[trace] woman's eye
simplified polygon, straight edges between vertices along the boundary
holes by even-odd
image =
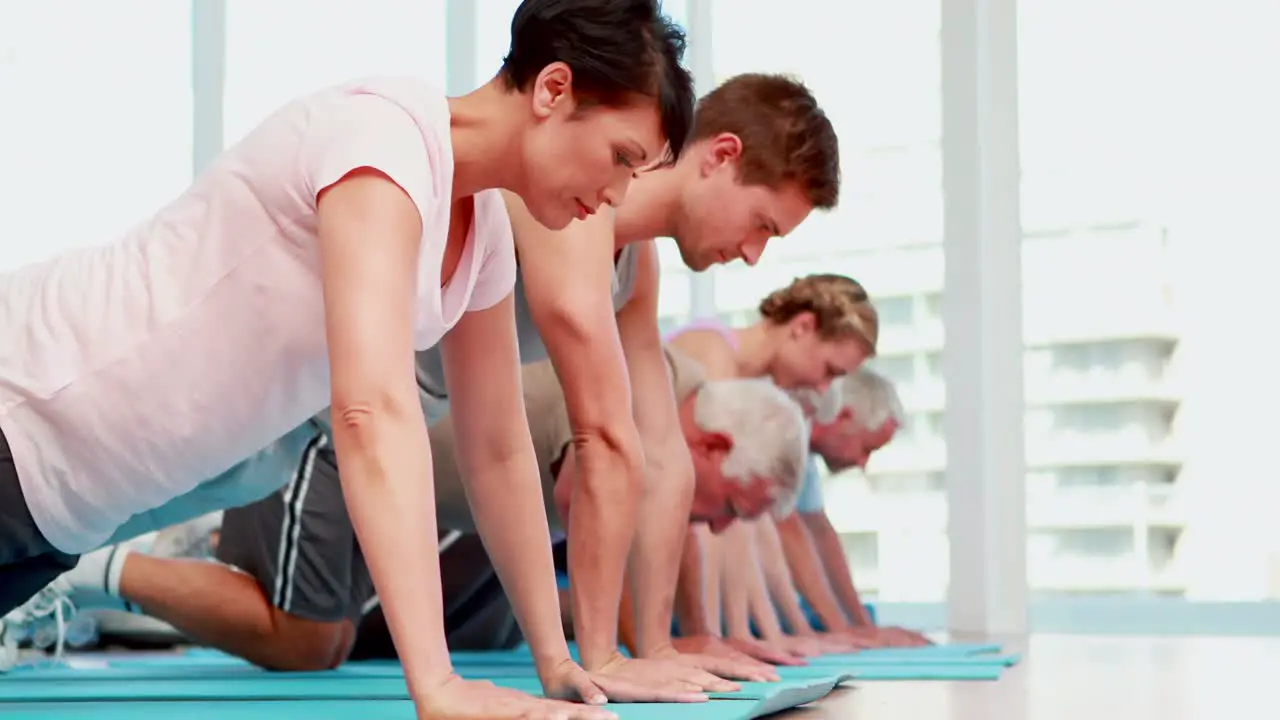
[[[624,167],[628,168],[632,168],[632,163],[626,155],[622,153],[616,153],[615,156],[617,164]]]

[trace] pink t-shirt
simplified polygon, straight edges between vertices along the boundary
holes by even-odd
[[[466,312],[493,306],[512,291],[516,275],[514,248],[505,205],[496,189],[475,196],[476,218],[457,270],[446,289],[440,287],[442,257],[448,235],[453,169],[449,108],[445,94],[417,78],[376,78],[322,90],[283,107],[217,160],[185,193],[127,234],[106,245],[68,252],[52,260],[0,275],[0,428],[7,437],[33,518],[50,543],[64,552],[81,553],[99,546],[130,516],[162,505],[257,452],[329,405],[329,370],[323,314],[316,206],[317,193],[359,167],[373,167],[395,180],[414,201],[423,219],[414,346],[420,350],[433,346]],[[267,474],[263,481],[274,489],[288,478]],[[368,238],[371,253],[379,239]]]

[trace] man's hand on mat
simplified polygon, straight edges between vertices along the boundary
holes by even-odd
[[[878,628],[877,636],[885,637],[892,647],[921,647],[935,644],[921,633],[901,627],[891,626]]]
[[[920,647],[933,644],[920,633],[897,627],[873,627],[861,626],[839,634],[866,642],[866,647],[875,648]]]
[[[729,637],[724,640],[730,647],[758,660],[774,665],[789,666],[804,666],[808,664],[805,660],[795,655],[762,642],[754,638],[740,637]]]
[[[848,632],[835,631],[837,632],[825,632],[817,633],[816,636],[823,647],[825,653],[850,653],[882,646],[878,640],[870,636]]]
[[[513,689],[499,687],[488,681],[468,681],[451,674],[444,682],[415,695],[418,720],[617,720],[616,714],[599,707],[560,700],[539,698]]]
[[[703,670],[717,676],[731,680],[761,682],[773,682],[781,679],[774,668],[731,648],[718,637],[705,635],[673,639],[669,645],[650,653],[648,657],[673,661]]]
[[[808,635],[783,635],[766,641],[771,645],[776,648],[800,657],[814,657],[824,654],[823,644],[816,637]]]
[[[613,700],[624,702],[701,702],[708,699],[705,691],[732,692],[741,689],[738,685],[696,668],[667,660],[627,658],[616,652],[606,662],[591,671],[591,679]]]

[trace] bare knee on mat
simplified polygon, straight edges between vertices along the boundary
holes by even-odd
[[[310,620],[276,609],[274,613],[272,631],[269,638],[265,638],[260,656],[252,661],[267,669],[279,671],[317,671],[337,668],[346,660],[354,643],[355,629],[352,622],[345,620],[326,622]]]

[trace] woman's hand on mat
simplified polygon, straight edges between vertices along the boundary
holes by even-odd
[[[627,658],[616,652],[607,661],[591,671],[591,678],[611,699],[626,702],[701,702],[708,699],[705,691],[732,692],[741,689],[738,685],[696,668],[665,660]]]
[[[774,647],[754,638],[732,636],[724,640],[730,647],[753,658],[773,665],[790,666],[803,666],[808,664],[805,660],[789,652]]]
[[[593,681],[589,673],[571,659],[566,658],[553,666],[548,674],[539,673],[544,692],[548,697],[596,705],[603,705],[610,699],[606,692]]]
[[[418,720],[617,720],[616,714],[599,707],[560,700],[540,698],[512,689],[499,687],[488,681],[474,681],[464,680],[456,675],[450,675],[444,682],[426,690],[425,694],[416,694]]]
[[[652,653],[651,657],[662,659],[671,659],[689,664],[721,677],[733,680],[761,682],[773,682],[781,680],[773,666],[755,659],[731,647],[720,638],[712,635],[699,635],[672,639],[670,646]]]

